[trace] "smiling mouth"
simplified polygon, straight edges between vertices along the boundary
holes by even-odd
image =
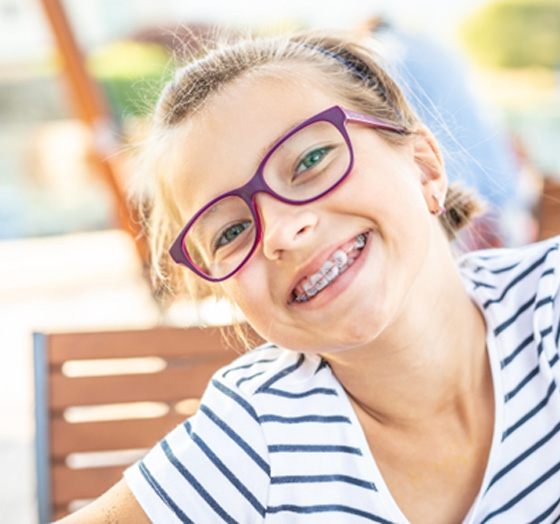
[[[338,279],[359,257],[362,251],[367,243],[370,232],[361,233],[355,237],[352,244],[345,249],[338,249],[324,262],[319,271],[302,279],[292,291],[291,299],[288,304],[297,303],[304,303],[309,301],[320,293]]]

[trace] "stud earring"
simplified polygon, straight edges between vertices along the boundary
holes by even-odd
[[[446,209],[444,205],[444,200],[443,198],[439,198],[434,194],[432,194],[432,198],[433,198],[437,205],[437,209],[433,209],[429,211],[434,215],[439,217],[439,216],[443,215],[446,211]]]

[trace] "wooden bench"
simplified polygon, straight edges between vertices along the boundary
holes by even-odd
[[[227,348],[219,328],[156,328],[144,330],[78,333],[34,333],[37,491],[40,524],[60,518],[100,495],[121,478],[123,470],[140,457],[162,437],[196,410],[200,398],[212,374],[244,351],[239,342],[232,348]]]

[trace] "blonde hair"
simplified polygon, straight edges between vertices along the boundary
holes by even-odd
[[[141,171],[144,187],[139,199],[141,215],[150,246],[153,280],[162,292],[173,295],[186,293],[192,300],[211,296],[224,297],[219,286],[209,284],[175,264],[166,251],[184,224],[166,175],[172,167],[173,159],[169,154],[169,134],[212,101],[211,97],[221,91],[236,79],[249,74],[267,72],[276,74],[296,68],[301,75],[301,65],[312,66],[312,74],[323,73],[330,89],[357,110],[377,117],[413,132],[422,124],[405,99],[399,87],[379,64],[372,50],[346,36],[336,36],[313,32],[308,32],[282,37],[252,37],[210,45],[186,65],[177,69],[173,78],[163,89],[154,113],[150,138],[142,156]],[[457,232],[482,210],[481,204],[474,195],[454,183],[448,190],[445,202],[447,213],[440,217],[441,223],[449,239],[455,238]],[[402,141],[408,138],[378,130],[389,142]]]

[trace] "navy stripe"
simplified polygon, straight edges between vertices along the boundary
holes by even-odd
[[[554,428],[543,437],[525,451],[496,473],[489,484],[487,490],[488,491],[492,485],[514,468],[524,460],[531,455],[553,437],[560,431],[560,421]]]
[[[214,379],[210,382],[214,387],[236,402],[238,404],[258,423],[258,417],[253,407],[246,400],[236,393],[218,381]]]
[[[371,521],[378,522],[384,524],[394,524],[394,523],[371,513],[355,508],[347,506],[335,504],[307,506],[300,506],[285,504],[284,505],[268,507],[267,512],[269,513],[290,512],[303,514],[307,514],[329,512],[339,512],[357,515],[365,518]]]
[[[529,522],[529,524],[537,524],[543,522],[545,518],[549,517],[552,513],[560,504],[560,498],[555,502],[548,508],[542,513],[536,517],[536,518]],[[560,515],[558,517],[560,520]],[[558,519],[554,521],[556,522]]]
[[[510,265],[502,268],[496,269],[491,269],[487,267],[483,266],[479,266],[473,271],[476,273],[481,272],[479,271],[485,270],[494,274],[498,274],[512,270],[520,264],[520,261]],[[485,260],[489,260],[492,258],[500,258],[497,256],[495,257],[487,258],[481,257],[477,257]]]
[[[513,264],[502,268],[496,269],[489,269],[490,272],[494,274],[498,274],[502,273],[507,272],[517,267],[517,266],[522,262],[520,261]]]
[[[549,361],[549,365],[551,368],[554,367],[554,366],[559,359],[559,354],[557,354]]]
[[[256,377],[261,375],[265,373],[265,371],[261,371],[247,377],[243,377],[239,379],[236,383],[236,387],[238,387],[243,383],[247,381],[249,381]]]
[[[242,365],[227,369],[222,375],[222,378],[224,378],[230,373],[238,370],[251,368],[254,365],[261,363],[270,363],[276,361],[278,357],[271,359],[263,359],[257,360],[248,364]]]
[[[521,343],[510,355],[501,361],[501,369],[505,368],[508,364],[512,362],[515,357],[527,346],[534,341],[534,334],[530,334],[526,339],[524,339]]]
[[[489,261],[503,258],[503,254],[504,250],[503,248],[490,248],[486,251],[489,251],[493,253],[491,254],[486,255],[480,254],[476,254],[476,260],[480,260]]]
[[[267,450],[271,453],[278,452],[317,452],[321,453],[326,452],[340,452],[358,455],[362,455],[361,449],[349,446],[339,445],[314,445],[304,444],[300,445],[294,444],[278,444],[274,445],[269,445]]]
[[[492,304],[497,303],[502,301],[510,290],[517,284],[523,280],[531,273],[545,262],[550,252],[556,250],[557,246],[548,249],[542,257],[536,261],[513,279],[503,290],[499,298],[491,299],[487,301],[483,304],[484,309],[488,308]]]
[[[522,305],[518,311],[514,315],[504,322],[495,328],[494,335],[497,336],[517,320],[518,317],[525,311],[532,306],[536,299],[536,295],[534,295],[529,301]]]
[[[558,324],[556,333],[555,338],[555,343],[557,347],[559,346],[560,342],[560,319],[559,317],[559,322]]]
[[[225,510],[221,506],[205,489],[198,481],[178,459],[173,453],[167,441],[163,439],[160,444],[164,452],[169,460],[178,471],[207,503],[224,521],[231,524],[235,524],[235,520],[231,518]]]
[[[266,422],[277,422],[290,424],[297,423],[315,422],[322,423],[337,423],[341,422],[351,424],[349,417],[338,415],[329,416],[309,415],[294,417],[286,417],[270,414],[259,416],[259,422],[263,423]]]
[[[471,281],[474,285],[474,289],[481,287],[493,289],[497,288],[496,287],[496,286],[491,284],[474,280],[471,279]]]
[[[550,268],[541,274],[541,278],[546,276],[555,274],[555,268],[554,267]]]
[[[302,352],[298,358],[297,362],[283,369],[277,373],[258,388],[256,392],[260,393],[265,391],[273,384],[282,378],[290,374],[299,368],[303,364],[305,356]]]
[[[296,475],[271,477],[271,484],[281,484],[304,483],[338,482],[342,482],[351,484],[375,491],[378,491],[373,482],[359,479],[350,476],[337,474],[330,475]]]
[[[194,521],[190,520],[174,502],[173,500],[160,485],[151,474],[142,460],[139,464],[139,468],[141,473],[145,479],[160,498],[174,513],[177,518],[184,524],[195,524]]]
[[[323,358],[321,356],[321,360],[319,365],[314,373],[315,374],[316,374],[323,369],[329,366],[328,362]]]
[[[560,471],[560,462],[559,462],[524,489],[502,506],[496,510],[488,514],[480,524],[484,524],[497,515],[506,511],[515,505],[535,489],[559,471]]]
[[[544,399],[539,402],[538,404],[522,417],[515,423],[502,433],[502,441],[503,441],[526,422],[538,413],[541,409],[545,407],[549,400],[553,392],[556,388],[556,384],[554,379],[549,386],[547,393]]]
[[[513,398],[531,379],[538,375],[539,371],[539,365],[537,365],[527,376],[523,378],[515,388],[506,394],[504,398],[505,402],[507,402]]]
[[[314,388],[310,390],[295,393],[274,388],[268,388],[264,391],[256,391],[259,393],[264,393],[292,399],[298,399],[307,397],[318,394],[338,396],[338,394],[335,389],[329,388],[321,388]]]
[[[536,303],[535,308],[535,310],[546,305],[550,303],[552,304],[555,302],[554,301],[553,297],[547,297],[543,299],[542,299]]]
[[[537,353],[540,358],[540,356],[544,348],[544,338],[549,335],[552,331],[552,327],[550,327],[540,332],[540,335],[541,339],[537,348]]]
[[[205,405],[201,405],[200,410],[240,447],[267,475],[270,475],[270,466],[254,449],[225,422],[209,408]]]
[[[260,352],[265,350],[268,349],[278,349],[277,345],[271,342],[267,342],[251,350],[250,349],[250,353]]]
[[[254,508],[263,518],[265,514],[265,509],[250,491],[215,454],[197,434],[191,430],[190,424],[184,424],[185,429],[193,441],[216,467],[230,482],[239,492]],[[236,521],[234,520],[226,514],[227,521],[235,523]]]
[[[541,339],[543,339],[547,336],[551,334],[553,332],[553,328],[554,327],[550,326],[549,327],[541,331],[540,334]]]

